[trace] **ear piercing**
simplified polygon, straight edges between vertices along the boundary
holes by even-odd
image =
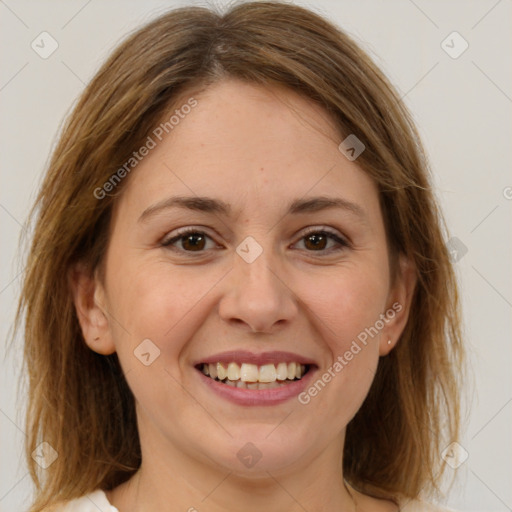
[[[388,343],[389,346],[392,342],[392,341],[390,338],[387,343]]]

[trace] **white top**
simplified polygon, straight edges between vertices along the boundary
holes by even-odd
[[[102,490],[96,490],[86,495],[68,502],[60,507],[57,507],[56,512],[119,512],[117,508],[110,504],[104,491]]]
[[[97,490],[86,495],[68,502],[64,505],[56,509],[56,512],[120,512],[117,508],[110,504],[104,491]],[[444,508],[425,502],[414,500],[408,502],[405,506],[401,508],[401,512],[456,512],[451,509]]]

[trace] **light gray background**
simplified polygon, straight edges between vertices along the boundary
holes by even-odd
[[[417,122],[433,167],[437,189],[452,235],[467,247],[467,253],[456,263],[463,297],[466,340],[473,370],[473,387],[468,389],[472,409],[461,443],[470,456],[462,465],[447,504],[462,511],[512,511],[512,454],[511,311],[512,307],[511,226],[512,195],[511,156],[512,2],[508,0],[452,1],[388,0],[296,2],[319,11],[353,35],[381,66],[401,92]],[[0,270],[1,338],[3,345],[11,327],[22,269],[16,243],[62,121],[88,81],[123,35],[171,7],[198,2],[144,1],[30,1],[0,0],[1,44],[0,94],[2,121],[0,128],[1,166],[0,219],[2,245]],[[21,458],[23,438],[22,396],[16,397],[16,385],[20,372],[22,341],[17,339],[13,349],[0,361],[0,511],[25,510],[31,490],[30,480]],[[48,31],[60,46],[51,56],[44,60],[30,47],[42,31]],[[455,30],[470,44],[467,50],[455,60],[444,51],[440,43]],[[461,44],[452,38],[445,43],[459,50]]]

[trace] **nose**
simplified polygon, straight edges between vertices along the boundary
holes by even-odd
[[[268,255],[270,250],[263,252],[257,259],[249,263],[236,254],[234,268],[225,284],[227,290],[219,304],[219,313],[221,318],[228,323],[245,329],[251,332],[257,332],[270,334],[283,327],[296,317],[298,310],[295,293],[290,289],[283,271],[275,270],[280,267]]]

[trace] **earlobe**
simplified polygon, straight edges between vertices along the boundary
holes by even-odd
[[[77,264],[70,271],[68,275],[68,279],[73,298],[75,308],[85,342],[95,352],[105,355],[112,354],[115,350],[109,323],[105,310],[104,293],[103,286],[93,274],[81,264]]]
[[[399,256],[399,268],[394,285],[390,291],[388,303],[388,307],[385,314],[387,320],[381,336],[379,348],[379,355],[385,356],[396,346],[408,320],[417,280],[416,269],[414,264],[403,255]]]

